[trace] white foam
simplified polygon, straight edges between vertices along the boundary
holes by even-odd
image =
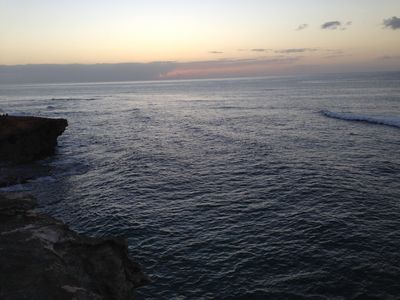
[[[31,189],[26,186],[27,185],[20,184],[17,184],[9,186],[5,187],[1,187],[0,190],[0,192],[17,192],[28,191]]]
[[[36,178],[29,181],[29,182],[33,182],[37,183],[37,182],[41,183],[54,182],[57,180],[54,177],[50,176],[43,176]]]
[[[373,124],[378,124],[396,127],[400,129],[400,117],[392,116],[377,116],[357,114],[346,112],[333,112],[326,110],[322,110],[321,113],[326,116],[332,118],[333,118],[350,121],[356,121],[367,122]]]

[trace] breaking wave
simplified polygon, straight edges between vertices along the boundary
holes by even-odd
[[[54,101],[93,101],[98,99],[96,98],[52,98],[49,100]]]
[[[322,110],[321,113],[325,116],[332,118],[344,120],[349,121],[356,121],[365,122],[373,124],[377,124],[391,126],[395,127],[400,128],[400,117],[390,116],[373,116],[367,115],[357,114],[346,112],[333,112],[326,110]]]

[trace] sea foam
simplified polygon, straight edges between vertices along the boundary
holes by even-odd
[[[332,118],[350,121],[356,121],[365,122],[373,124],[377,124],[391,126],[395,127],[400,128],[400,117],[392,116],[377,116],[357,114],[348,112],[333,112],[326,110],[322,110],[321,113],[325,116]]]

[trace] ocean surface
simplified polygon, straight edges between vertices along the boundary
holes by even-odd
[[[138,260],[152,280],[152,284],[137,290],[138,299],[400,299],[400,73],[363,74],[176,81],[0,86],[0,110],[12,114],[68,118],[69,126],[60,139],[56,156],[25,167],[41,170],[41,177],[25,184],[1,190],[27,190],[37,196],[41,210],[63,220],[77,231],[94,236],[120,236],[128,239],[130,254]]]

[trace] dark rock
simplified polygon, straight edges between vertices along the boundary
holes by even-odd
[[[95,299],[132,299],[134,289],[148,283],[148,279],[142,272],[138,264],[131,260],[128,256],[126,241],[115,239],[99,239],[87,237],[78,234],[59,221],[46,215],[37,213],[33,209],[36,205],[34,200],[31,196],[24,194],[0,194],[0,299],[18,300],[23,299],[37,300],[56,299],[60,300],[69,299],[84,300]]]
[[[0,115],[0,161],[10,161],[16,163],[20,163],[33,161],[37,159],[43,158],[54,153],[57,142],[57,137],[62,134],[68,125],[67,120],[63,119],[54,119],[35,117],[30,117],[12,116]]]

